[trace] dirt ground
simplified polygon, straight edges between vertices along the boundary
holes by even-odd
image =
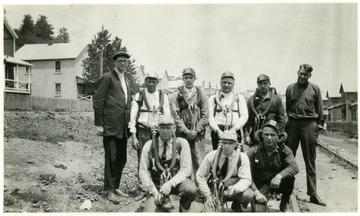
[[[78,212],[84,200],[88,199],[92,201],[92,208],[88,211],[101,212],[114,212],[121,211],[134,212],[139,209],[140,203],[124,199],[118,206],[107,201],[102,190],[103,182],[103,164],[104,156],[101,137],[95,136],[92,113],[71,114],[27,113],[5,113],[4,170],[4,212]],[[134,191],[138,181],[135,176],[136,164],[127,162],[121,188],[135,197]],[[129,158],[136,157],[135,152],[128,149]]]
[[[135,200],[137,183],[137,154],[128,144],[128,156],[120,187],[124,191],[130,194],[131,198],[125,198],[117,205],[107,201],[103,188],[104,151],[102,144],[102,138],[95,135],[96,128],[93,123],[93,113],[64,113],[30,112],[25,113],[6,112],[4,118],[4,212],[143,212],[144,202]],[[203,202],[193,202],[190,212],[201,212],[203,208]],[[269,202],[269,211],[278,212],[279,201],[274,200]],[[82,211],[80,207],[85,200],[91,200],[91,209]],[[204,151],[204,155],[211,150],[211,142],[207,140]],[[179,208],[177,199],[173,202],[175,211]],[[247,211],[251,210],[249,206]]]
[[[306,177],[305,166],[301,150],[301,148],[298,149],[296,157],[300,172],[296,175],[296,179],[294,193],[298,200],[300,211],[305,212],[358,212],[358,173],[356,169],[343,163],[320,147],[318,147],[317,150],[316,164],[317,178],[317,190],[318,194],[327,205],[326,207],[315,205],[309,202],[309,197],[306,193]],[[345,135],[337,133],[327,132],[321,134],[319,138],[322,145],[328,148],[357,165],[358,149],[357,139],[352,139]]]

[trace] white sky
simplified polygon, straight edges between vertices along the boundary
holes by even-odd
[[[236,75],[236,88],[243,90],[256,88],[256,78],[259,74],[264,73],[270,76],[272,85],[277,88],[279,92],[284,93],[287,86],[297,80],[296,72],[300,64],[307,63],[313,65],[314,71],[310,82],[317,83],[324,92],[331,88],[339,89],[341,81],[357,81],[357,4],[217,4],[145,5],[141,4],[131,5],[87,5],[73,4],[71,5],[32,5],[4,5],[7,18],[13,28],[19,28],[21,24],[25,14],[31,14],[35,23],[40,14],[47,16],[49,23],[53,25],[56,37],[59,28],[64,27],[69,29],[71,42],[85,44],[89,43],[96,33],[100,31],[102,25],[114,36],[121,38],[138,65],[145,64],[145,71],[156,71],[161,75],[166,69],[170,75],[180,75],[180,71],[185,67],[191,67],[196,71],[199,81],[211,81],[213,87],[218,84],[222,72],[229,70]]]

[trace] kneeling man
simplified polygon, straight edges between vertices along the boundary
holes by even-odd
[[[205,211],[212,211],[209,207],[210,207],[216,211],[223,211],[223,206],[219,210],[217,203],[222,203],[225,201],[233,201],[231,208],[234,211],[242,211],[240,204],[246,207],[248,203],[252,201],[254,196],[253,192],[250,188],[252,181],[249,160],[246,154],[240,151],[240,146],[237,145],[237,133],[231,129],[223,132],[217,149],[210,152],[206,155],[199,168],[196,175],[196,179],[199,189],[206,199],[205,206]]]
[[[287,212],[290,196],[293,190],[295,178],[294,177],[298,172],[298,166],[294,158],[292,151],[284,144],[278,144],[280,139],[283,139],[284,133],[279,134],[276,121],[270,120],[269,122],[265,123],[262,130],[257,133],[260,140],[259,144],[251,147],[247,153],[250,161],[253,180],[252,188],[254,192],[257,205],[256,206],[257,210],[262,212],[266,210],[266,206],[270,193],[282,193],[282,196],[279,208],[281,212]]]
[[[184,139],[175,137],[175,129],[173,116],[168,115],[159,116],[158,123],[158,135],[154,136],[152,140],[146,142],[143,148],[140,163],[139,176],[144,188],[148,194],[148,198],[146,202],[144,211],[159,211],[166,203],[170,194],[180,195],[180,212],[187,212],[196,195],[196,186],[189,178],[191,174],[191,169],[192,165],[190,149],[188,142]]]

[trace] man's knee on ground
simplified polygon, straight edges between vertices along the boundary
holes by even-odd
[[[181,196],[183,196],[190,197],[195,199],[197,193],[197,189],[195,185],[196,184],[188,184],[184,189],[184,191]]]
[[[256,206],[256,212],[266,212],[267,207],[267,203],[259,204],[261,203],[257,203],[255,204]]]
[[[252,189],[249,188],[245,190],[242,195],[243,196],[243,200],[247,202],[250,202],[254,199],[255,195]]]
[[[234,195],[232,200],[242,204],[245,205],[246,205],[251,202],[254,198],[255,195],[253,191],[249,188],[244,191],[245,192],[238,193]]]

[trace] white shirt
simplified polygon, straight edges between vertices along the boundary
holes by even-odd
[[[177,153],[176,157],[180,160],[180,168],[176,175],[169,181],[173,188],[182,182],[191,175],[192,169],[192,163],[190,149],[188,142],[182,138],[177,138],[177,143],[178,141],[181,147],[181,151]],[[145,190],[152,194],[157,190],[152,180],[151,175],[149,170],[150,166],[150,162],[149,153],[151,148],[152,140],[146,142],[143,148],[140,163],[139,173],[139,177],[143,186]],[[172,158],[172,139],[167,143],[166,156],[167,161]],[[164,146],[163,142],[159,137],[159,156],[161,157],[163,152]]]
[[[193,87],[190,89],[189,89],[184,86],[184,90],[188,98],[191,98],[193,95],[194,94],[196,93],[196,89],[197,88]]]
[[[115,70],[117,73],[119,77],[122,87],[124,91],[125,97],[125,103],[127,103],[127,87],[124,76],[124,73],[120,73],[115,67]]]
[[[248,119],[248,111],[245,99],[241,94],[237,94],[237,95],[239,99],[240,119],[238,113],[238,112],[231,111],[226,114],[226,118],[223,112],[216,112],[214,118],[215,96],[215,95],[210,96],[209,101],[209,124],[213,131],[215,131],[219,129],[218,124],[222,125],[226,125],[226,121],[227,123],[228,121],[229,129],[234,128],[237,130],[241,129],[244,126]],[[230,106],[232,102],[234,93],[232,91],[231,93],[225,94],[224,93],[225,97],[221,99],[220,103],[225,107],[226,104],[226,106]],[[237,104],[236,99],[233,106],[231,109],[233,110],[237,110]],[[233,119],[231,125],[231,114]],[[216,109],[220,109],[219,105]]]
[[[155,113],[149,112],[140,112],[138,122],[148,127],[152,127],[157,126],[158,121],[158,117],[161,116],[159,112]],[[136,132],[136,121],[137,113],[139,112],[139,107],[137,102],[135,101],[139,101],[140,93],[137,93],[134,98],[132,102],[131,108],[130,121],[128,126],[130,130],[131,134]],[[144,97],[146,96],[150,108],[153,109],[153,107],[158,108],[159,106],[159,91],[157,90],[151,94],[146,88],[145,93],[146,94],[142,96]],[[164,115],[171,115],[170,112],[170,108],[169,101],[167,96],[163,91],[164,96],[164,100],[163,109]],[[140,108],[142,110],[149,110],[146,106],[143,98],[143,103],[141,107]]]
[[[212,169],[212,165],[216,155],[217,150],[213,150],[206,155],[199,168],[196,174],[196,179],[200,192],[206,197],[211,196],[211,192],[209,187],[207,183],[207,179]],[[251,186],[252,181],[251,174],[251,170],[250,166],[249,159],[246,154],[241,152],[240,154],[241,160],[241,164],[239,168],[234,170],[232,177],[240,177],[239,181],[233,185],[235,193],[243,192],[244,191]],[[228,161],[228,173],[232,163],[238,163],[235,160],[235,150],[233,154]],[[226,157],[222,152],[219,159],[219,167],[222,167]]]

